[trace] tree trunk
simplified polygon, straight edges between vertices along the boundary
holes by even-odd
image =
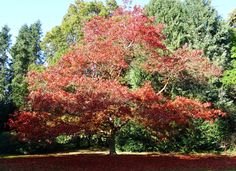
[[[109,147],[110,155],[116,155],[116,153],[117,155],[115,146],[116,142],[115,140],[116,138],[116,131],[112,130],[111,133],[109,141]]]

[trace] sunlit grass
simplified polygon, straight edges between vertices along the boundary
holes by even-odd
[[[218,153],[220,152],[214,153],[187,153],[189,154],[181,153],[169,153],[151,152],[123,152],[119,151],[118,150],[117,155],[139,155],[144,156],[142,155],[157,156],[197,156],[201,157],[208,156],[229,156],[231,157],[236,156],[236,149],[232,150],[229,150],[224,152]],[[94,150],[89,149],[91,150],[83,150],[64,152],[53,153],[43,154],[39,154],[21,155],[10,155],[12,154],[6,155],[0,155],[0,158],[22,158],[41,157],[51,157],[66,156],[83,154],[87,154],[96,155],[96,154],[101,155],[109,155],[109,151],[107,150],[105,150],[101,151],[96,149]]]

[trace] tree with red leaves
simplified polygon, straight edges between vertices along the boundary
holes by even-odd
[[[63,134],[88,133],[103,133],[109,135],[110,154],[115,154],[115,137],[121,127],[131,120],[138,122],[159,133],[161,129],[168,129],[170,123],[183,124],[187,124],[193,118],[200,118],[213,120],[220,115],[225,115],[219,110],[211,109],[209,103],[203,104],[195,100],[179,97],[173,100],[162,95],[169,82],[174,79],[188,76],[188,73],[198,80],[205,80],[220,74],[220,69],[210,63],[206,58],[202,57],[202,51],[190,51],[185,47],[172,54],[162,42],[166,38],[162,33],[163,25],[154,25],[153,20],[144,15],[141,8],[136,8],[132,11],[126,11],[120,7],[110,18],[96,17],[88,22],[85,27],[84,32],[85,37],[83,44],[66,55],[54,66],[48,67],[44,72],[32,72],[28,73],[28,80],[30,93],[28,99],[28,107],[23,111],[17,112],[9,124],[18,134],[22,140],[35,139],[48,139]],[[154,91],[150,82],[145,83],[143,86],[134,90],[129,88],[127,84],[121,81],[133,63],[140,66],[144,70],[150,73],[158,73],[165,78],[164,87],[158,91]]]

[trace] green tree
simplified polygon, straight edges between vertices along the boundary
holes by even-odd
[[[83,28],[85,24],[85,22],[89,20],[95,16],[108,16],[110,15],[112,11],[118,7],[116,1],[114,0],[107,0],[105,5],[103,2],[94,1],[90,2],[85,2],[82,0],[76,0],[74,4],[71,4],[68,10],[68,11],[64,17],[62,22],[61,25],[54,27],[51,31],[47,33],[41,44],[41,46],[44,52],[48,59],[48,62],[53,64],[54,63],[64,54],[72,47],[79,43],[81,40],[83,36]]]
[[[146,7],[146,13],[150,16],[156,16],[156,22],[165,24],[165,30],[167,37],[166,44],[172,49],[176,49],[182,46],[187,43],[191,48],[196,49],[202,49],[206,55],[213,61],[218,64],[224,67],[228,64],[229,60],[229,43],[230,33],[226,23],[220,17],[217,12],[211,5],[211,0],[183,0],[185,1],[177,0],[151,0],[149,4]]]
[[[3,123],[7,121],[8,112],[9,108],[9,101],[10,99],[8,97],[9,93],[9,89],[8,88],[10,76],[9,73],[9,63],[10,61],[9,56],[8,54],[11,42],[11,36],[9,33],[10,30],[8,26],[4,26],[1,31],[0,34],[0,131],[3,127]]]
[[[151,0],[149,4],[146,7],[146,13],[150,16],[154,16],[157,23],[165,23],[166,44],[170,49],[174,50],[186,44],[193,49],[201,49],[209,60],[225,69],[229,67],[230,57],[231,32],[226,22],[224,22],[215,9],[211,5],[211,0],[165,0],[167,1],[159,0]],[[227,96],[227,91],[223,88],[219,79],[215,78],[203,83],[195,80],[194,78],[188,77],[188,79],[183,79],[177,80],[170,85],[167,90],[171,95],[173,97],[179,95],[187,97],[196,98],[202,101],[210,101],[219,107],[227,107],[231,103]],[[160,79],[157,75],[154,80]]]
[[[231,40],[230,38],[231,44],[231,61],[230,66],[226,71],[225,69],[223,77],[221,80],[226,90],[226,93],[225,93],[227,97],[231,103],[226,107],[230,114],[229,122],[231,127],[231,130],[235,132],[236,130],[236,107],[235,108],[236,104],[236,27],[235,29],[236,23],[236,9],[234,9],[230,14],[230,16],[228,22],[228,23],[231,28]]]
[[[41,24],[39,21],[29,26],[25,25],[21,27],[16,42],[11,49],[10,53],[11,53],[13,65],[12,67],[13,69],[13,77],[11,85],[12,89],[12,98],[14,105],[18,108],[23,106],[24,105],[25,97],[27,94],[27,84],[25,78],[30,66],[34,64],[40,64],[44,61],[43,60],[40,47],[41,29]]]
[[[167,43],[168,47],[174,50],[179,48],[180,47],[184,44],[185,44],[187,37],[188,36],[184,34],[185,31],[184,26],[185,21],[185,16],[183,10],[183,4],[178,0],[165,0],[167,1],[159,0],[151,0],[147,6],[146,7],[146,13],[150,16],[154,16],[157,23],[161,23],[165,24],[165,29],[164,31],[167,38],[166,41],[166,45]]]
[[[146,13],[150,16],[154,16],[157,23],[163,23],[165,28],[166,38],[165,44],[172,50],[174,50],[186,44],[192,49],[199,49],[203,50],[205,56],[211,61],[225,69],[229,66],[230,58],[230,29],[217,12],[211,5],[211,1],[209,0],[151,0],[145,9]],[[165,93],[169,93],[172,97],[179,96],[179,95],[192,98],[196,98],[202,101],[208,101],[228,112],[229,108],[232,107],[232,102],[228,97],[227,91],[223,88],[221,83],[218,78],[211,79],[206,82],[201,82],[197,81],[189,75],[188,79],[181,79],[177,80],[168,86]],[[157,76],[151,78],[157,83],[161,78],[157,74]],[[205,125],[200,123],[197,129]]]
[[[229,17],[228,22],[230,26],[235,28],[236,26],[236,7],[229,15]]]
[[[8,78],[7,77],[8,66],[9,58],[8,54],[10,45],[10,41],[11,35],[9,34],[10,28],[9,30],[8,26],[4,26],[2,29],[2,31],[0,33],[0,101],[1,101],[5,98],[7,82]]]
[[[228,23],[231,28],[231,40],[230,38],[231,44],[231,60],[230,67],[224,72],[224,76],[222,80],[222,83],[223,81],[224,85],[234,87],[236,84],[236,27],[236,9],[235,9],[229,14],[229,18]]]
[[[228,86],[232,86],[232,87],[236,85],[236,29],[232,28],[232,34],[231,41],[232,45],[231,50],[231,59],[232,59],[230,68],[224,72],[224,76],[222,80],[223,83]]]

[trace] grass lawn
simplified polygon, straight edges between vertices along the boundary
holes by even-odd
[[[23,156],[5,157],[0,158],[0,171],[57,171],[124,171],[155,171],[159,170],[168,171],[181,171],[186,170],[195,171],[200,171],[204,170],[209,171],[215,170],[224,171],[236,171],[236,156],[218,155],[182,155],[168,154],[146,153],[133,153],[129,154],[125,153],[120,153],[119,155],[111,156],[104,152],[93,153],[81,152],[78,153],[66,153],[62,154],[40,155]]]

